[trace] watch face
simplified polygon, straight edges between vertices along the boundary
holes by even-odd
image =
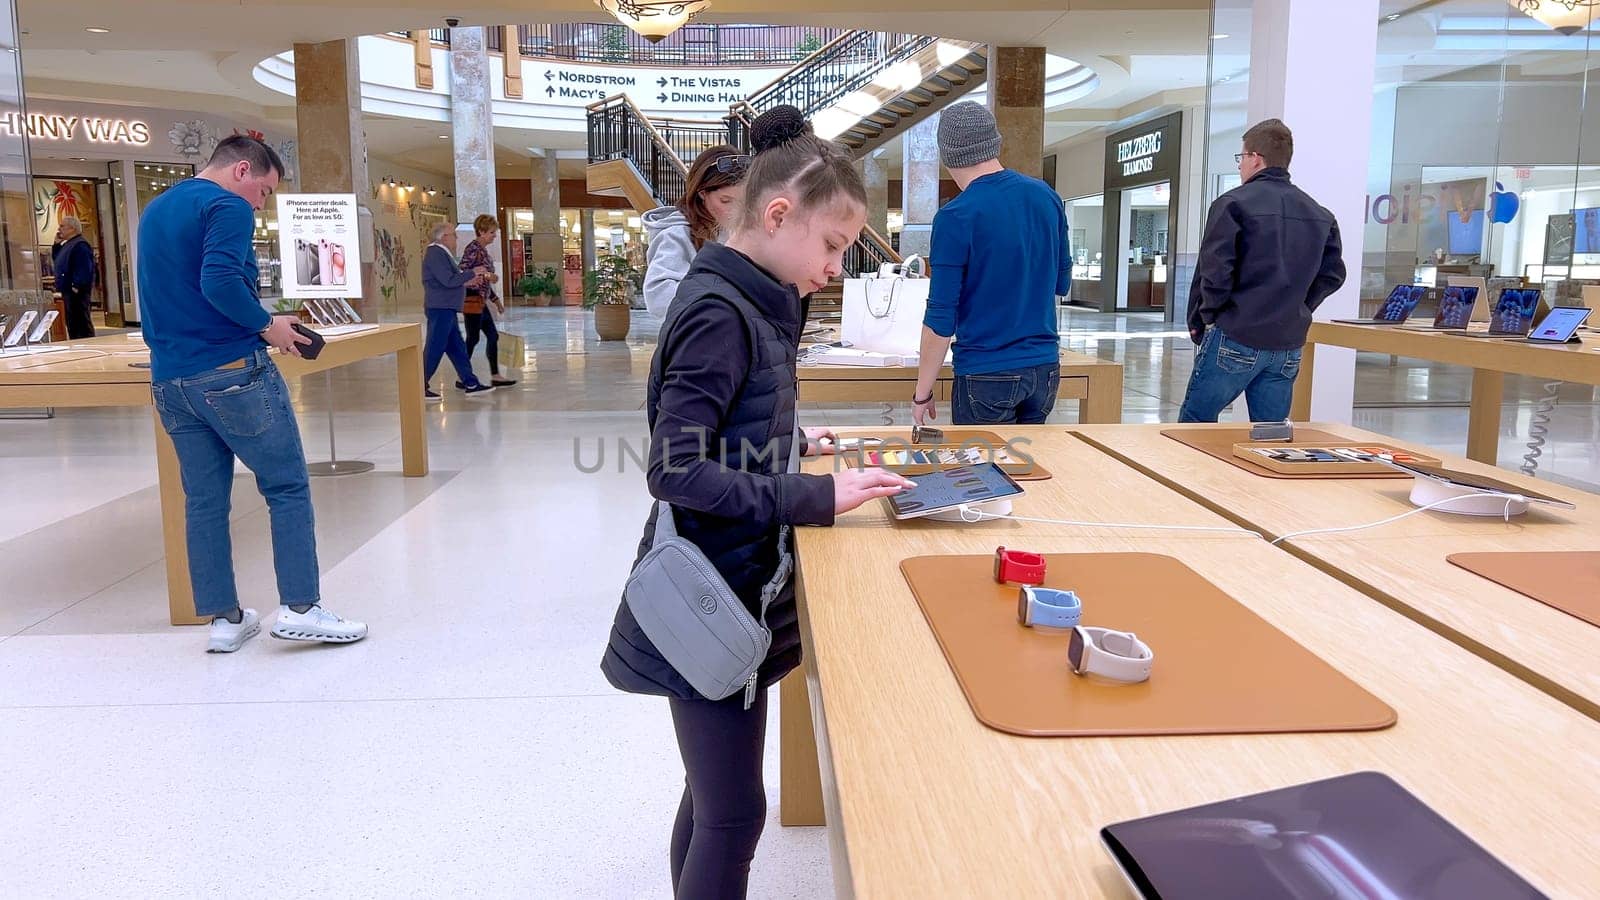
[[[1026,587],[1019,589],[1018,600],[1018,621],[1022,624],[1027,625],[1029,621],[1028,613],[1029,601],[1029,593]]]
[[[1003,582],[1002,571],[1002,555],[1005,549],[1001,548],[996,550],[994,566],[994,579],[998,582]]]
[[[1068,650],[1069,663],[1074,671],[1081,673],[1084,653],[1084,638],[1081,628],[1074,628],[1071,633]]]

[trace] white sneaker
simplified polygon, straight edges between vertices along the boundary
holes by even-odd
[[[281,608],[271,633],[272,637],[286,640],[310,642],[347,643],[358,641],[367,636],[368,628],[364,623],[347,621],[317,605],[301,614],[286,606]]]
[[[215,617],[209,625],[209,639],[207,653],[231,653],[237,651],[246,642],[260,632],[261,626],[259,615],[254,609],[247,608],[242,610],[241,622],[235,624],[222,617]]]

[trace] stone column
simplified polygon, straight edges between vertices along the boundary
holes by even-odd
[[[902,204],[904,224],[900,240],[900,251],[902,258],[915,254],[926,257],[931,249],[932,223],[939,206],[939,187],[942,169],[940,164],[937,138],[940,115],[934,114],[905,132],[903,140]]]
[[[1348,275],[1344,287],[1318,307],[1317,320],[1357,316],[1363,258],[1364,206],[1367,189],[1377,42],[1377,24],[1381,16],[1379,0],[1255,0],[1252,11],[1248,109],[1250,126],[1266,118],[1279,117],[1294,131],[1296,152],[1290,167],[1297,185],[1334,213],[1340,226]],[[1310,416],[1315,421],[1350,422],[1353,416],[1355,351],[1320,346],[1316,353]]]
[[[462,234],[463,243],[473,238],[472,221],[478,214],[496,215],[498,208],[496,194],[491,80],[485,27],[451,28],[450,71],[451,113],[458,232]]]
[[[583,272],[587,273],[595,270],[597,263],[597,255],[595,247],[596,234],[595,217],[595,211],[591,209],[583,209],[580,215],[580,235]]]
[[[866,224],[881,236],[888,237],[888,171],[880,155],[880,150],[871,153],[861,159],[858,164],[865,184],[867,195],[867,213]]]
[[[1007,168],[1038,178],[1043,174],[1045,63],[1044,47],[990,47],[989,53],[989,102],[1002,136],[1000,162]]]
[[[537,269],[551,267],[561,273],[564,262],[564,246],[560,215],[561,206],[558,162],[555,150],[546,150],[543,154],[532,156],[530,173],[532,214],[533,218],[530,267]]]
[[[361,107],[359,57],[355,40],[338,40],[321,43],[294,45],[297,141],[296,190],[308,193],[354,193],[357,200],[360,232],[358,239],[363,300],[355,303],[365,319],[380,306],[376,303],[377,285],[373,273],[373,251],[372,216],[368,204],[371,194]]]

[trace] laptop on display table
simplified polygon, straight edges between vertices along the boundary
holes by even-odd
[[[1370,319],[1334,319],[1333,323],[1379,326],[1400,326],[1407,320],[1425,294],[1427,288],[1419,285],[1397,285],[1374,317]]]
[[[1489,330],[1485,332],[1453,331],[1449,333],[1475,338],[1525,338],[1530,332],[1541,304],[1542,290],[1537,288],[1525,289],[1509,288],[1501,291],[1499,298],[1495,303],[1490,319]]]
[[[1581,343],[1581,338],[1577,337],[1577,332],[1590,315],[1591,310],[1583,307],[1553,307],[1549,313],[1534,326],[1527,337],[1513,340],[1513,342],[1524,342],[1538,344],[1554,344]]]

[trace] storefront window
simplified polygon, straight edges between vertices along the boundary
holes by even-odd
[[[1100,281],[1104,261],[1103,216],[1104,195],[1098,194],[1065,201],[1066,215],[1069,225],[1074,268],[1073,281]],[[1078,288],[1074,285],[1075,300]]]
[[[1590,109],[1592,77],[1600,67],[1600,52],[1591,52],[1589,31],[1564,36],[1502,2],[1447,0],[1412,13],[1386,2],[1384,12],[1406,14],[1380,26],[1369,191],[1366,201],[1362,295],[1364,307],[1375,305],[1393,283],[1444,285],[1453,277],[1490,278],[1490,303],[1501,285],[1544,286],[1547,300],[1581,299],[1582,281],[1600,284],[1600,100]]]

